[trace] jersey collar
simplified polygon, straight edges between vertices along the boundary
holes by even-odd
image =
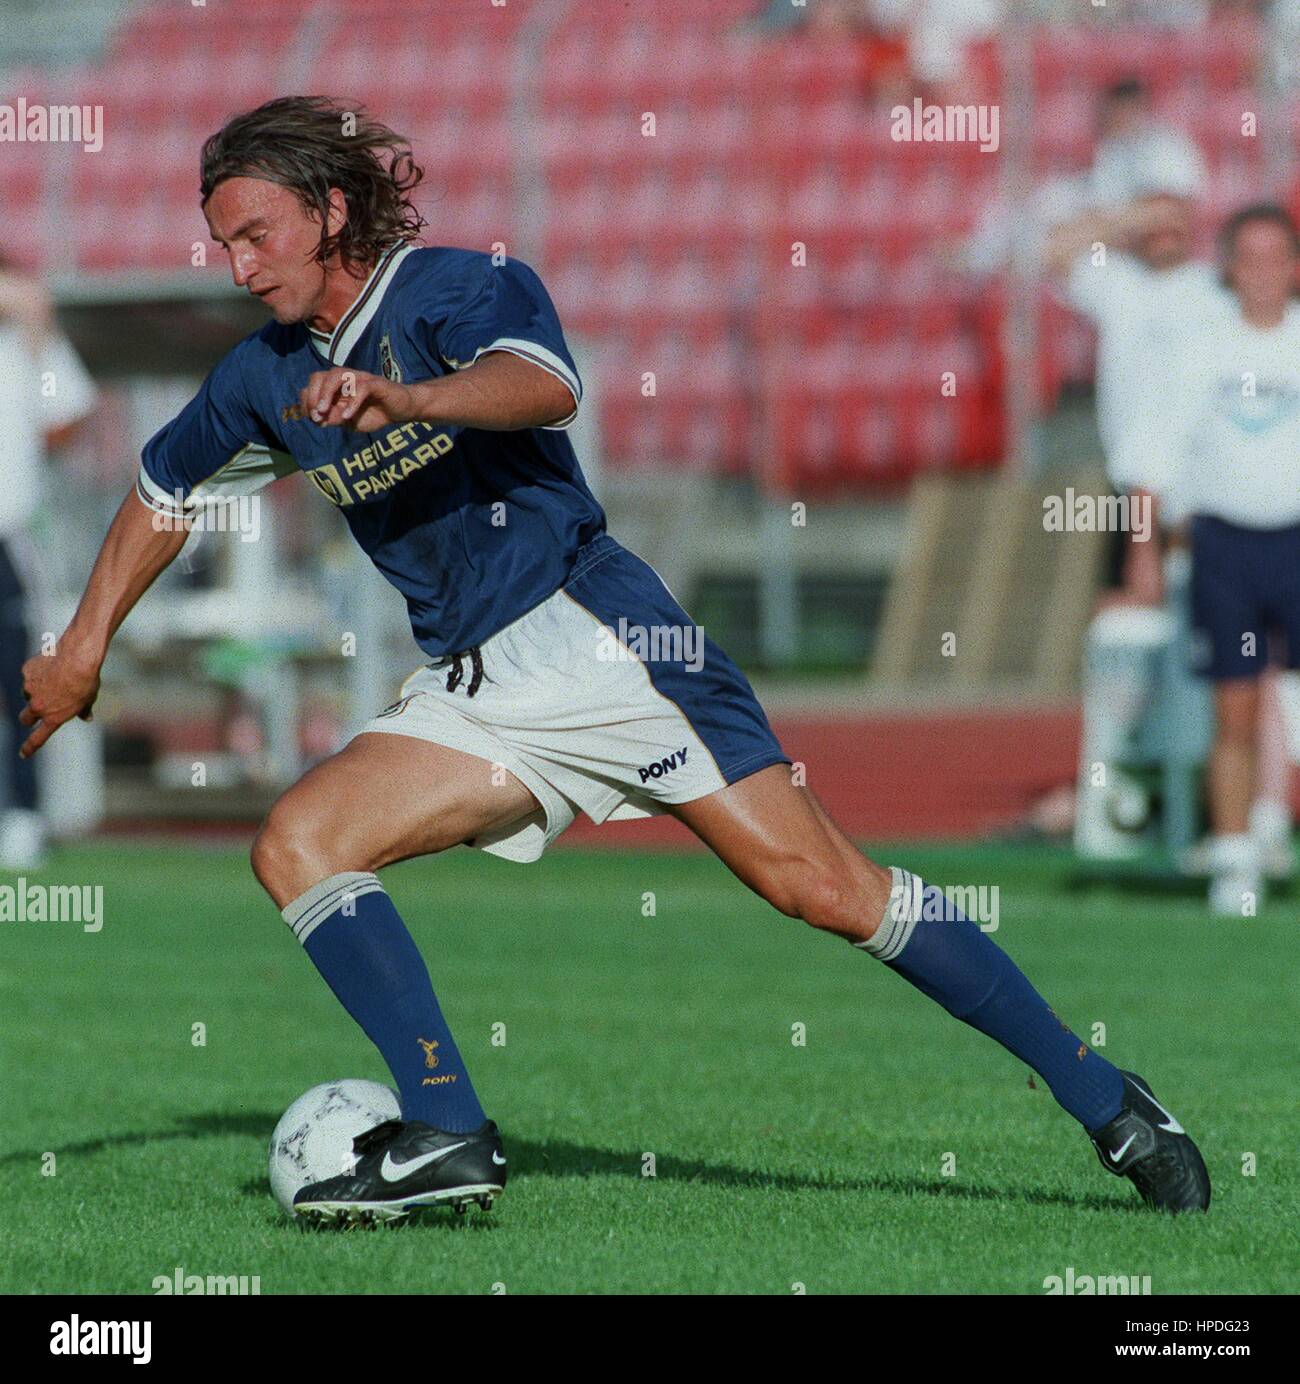
[[[308,328],[308,335],[313,345],[330,364],[343,364],[377,311],[398,267],[404,259],[418,248],[409,242],[396,242],[381,254],[354,301],[338,322],[332,333],[326,334]]]

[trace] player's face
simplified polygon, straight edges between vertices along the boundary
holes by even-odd
[[[1284,227],[1270,222],[1249,222],[1238,232],[1227,268],[1229,280],[1243,308],[1271,316],[1283,312],[1297,284],[1297,256],[1290,236]]]
[[[1140,257],[1152,268],[1161,269],[1177,266],[1187,259],[1192,249],[1193,207],[1189,200],[1179,197],[1162,195],[1143,199],[1143,204],[1152,215],[1152,228],[1144,235],[1138,248]]]
[[[207,201],[205,212],[212,237],[223,245],[229,255],[234,282],[259,298],[282,324],[305,321],[316,315],[326,292],[326,274],[322,265],[313,258],[320,241],[321,223],[290,190],[276,183],[252,177],[232,177],[218,184]]]

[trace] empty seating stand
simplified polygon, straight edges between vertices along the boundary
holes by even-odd
[[[200,144],[229,114],[286,91],[320,91],[358,102],[410,137],[427,178],[417,197],[432,242],[511,248],[527,239],[570,330],[590,338],[602,375],[603,430],[610,465],[742,472],[759,467],[771,483],[801,490],[895,483],[920,472],[996,464],[1003,444],[1002,284],[965,280],[944,269],[936,248],[965,234],[996,191],[999,157],[972,146],[892,142],[887,111],[871,104],[862,49],[853,39],[768,31],[756,22],[757,0],[579,0],[556,25],[532,0],[357,0],[322,7],[303,0],[152,6],[132,10],[99,63],[50,73],[12,74],[1,97],[86,102],[105,107],[106,145],[98,155],[6,145],[0,170],[7,239],[34,261],[67,242],[75,267],[94,272],[188,268],[193,243],[208,238],[197,201]],[[1075,172],[1090,161],[1095,93],[1122,72],[1149,79],[1159,107],[1190,113],[1212,174],[1209,218],[1260,189],[1261,143],[1240,137],[1258,65],[1258,35],[1248,25],[1175,32],[1083,25],[1040,29],[1033,38],[1035,172]],[[1039,387],[1043,398],[1091,370],[1091,340],[1079,321],[1044,299]],[[520,175],[542,189],[537,225],[517,226]],[[520,105],[521,27],[541,46]],[[938,382],[951,371],[958,390],[946,398]],[[996,82],[996,49],[981,57]]]

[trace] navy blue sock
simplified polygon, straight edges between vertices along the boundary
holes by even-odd
[[[420,1121],[453,1133],[477,1130],[486,1119],[433,991],[425,962],[387,894],[374,873],[342,872],[314,886],[281,911],[285,919],[340,1002],[378,1048],[397,1083],[403,1119]]]
[[[894,868],[890,904],[879,929],[867,942],[854,944],[876,956],[955,1017],[993,1038],[1041,1075],[1059,1104],[1089,1131],[1096,1130],[1120,1113],[1124,1081],[1120,1071],[1075,1035],[1061,1022],[1011,959],[934,886],[925,886],[916,875]]]

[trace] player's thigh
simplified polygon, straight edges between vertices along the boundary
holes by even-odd
[[[443,850],[538,810],[537,798],[512,773],[477,756],[425,740],[389,733],[362,733],[338,753],[314,767],[275,803],[254,846],[253,861],[257,876],[281,906],[327,875],[343,870],[375,870],[400,860]]]
[[[787,914],[825,923],[842,912],[856,930],[875,927],[888,899],[890,875],[855,849],[808,790],[794,785],[787,765],[773,765],[704,797],[671,807],[671,811],[696,833],[742,881]]]

